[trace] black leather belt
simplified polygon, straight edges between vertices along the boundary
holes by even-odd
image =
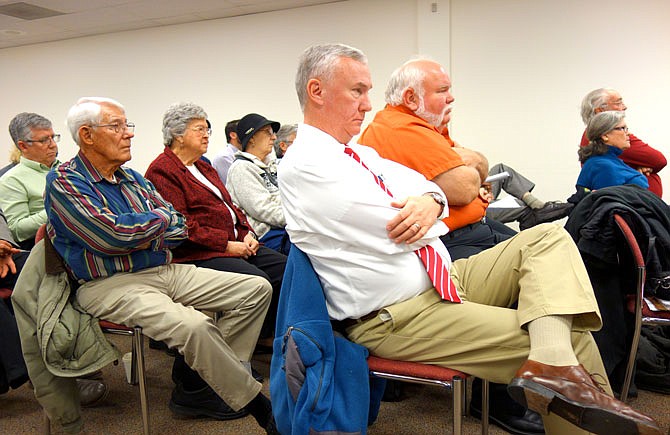
[[[370,320],[378,316],[380,310],[376,310],[356,319],[351,318],[347,318],[340,320],[331,320],[331,324],[334,330],[343,333],[348,328],[357,324]]]

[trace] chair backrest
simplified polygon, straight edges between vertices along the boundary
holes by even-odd
[[[644,268],[645,264],[644,258],[636,238],[632,230],[628,224],[622,216],[618,214],[614,214],[614,219],[616,224],[620,229],[625,240],[629,248],[634,261],[636,266]]]
[[[38,229],[38,230],[35,237],[35,243],[36,243],[43,239],[46,235],[46,224],[42,224]]]
[[[646,262],[636,238],[630,226],[624,218],[621,215],[614,213],[614,219],[617,226],[619,228],[628,247],[636,270],[635,283],[635,300],[636,308],[633,310],[638,317],[641,312],[644,295],[644,289],[646,278]]]

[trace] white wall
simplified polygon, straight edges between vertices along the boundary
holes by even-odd
[[[634,3],[624,0],[353,0],[337,3],[240,17],[76,39],[0,50],[0,163],[13,147],[5,128],[11,118],[20,111],[34,111],[49,117],[65,138],[61,143],[61,160],[69,159],[77,150],[63,128],[66,111],[80,96],[93,95],[114,97],[126,106],[128,118],[137,124],[131,166],[142,172],[162,149],[161,124],[163,110],[172,102],[187,100],[203,105],[216,129],[208,155],[216,154],[224,145],[223,125],[229,120],[253,111],[284,123],[301,120],[293,84],[296,59],[305,47],[316,42],[344,42],[362,49],[369,57],[373,81],[373,113],[383,107],[383,91],[391,71],[416,52],[427,54],[444,63],[451,72],[456,100],[452,123],[453,137],[464,145],[483,151],[493,163],[504,160],[536,181],[538,195],[548,199],[566,198],[572,191],[579,168],[576,158],[576,144],[583,130],[578,108],[582,96],[594,88],[608,86],[620,89],[628,106],[628,124],[632,131],[670,157],[670,136],[662,120],[670,97],[670,58],[667,47],[670,40],[670,4],[665,0],[641,0]],[[661,173],[670,199],[670,168]],[[437,12],[431,12],[432,2],[437,4]]]
[[[636,2],[621,0],[505,0],[451,0],[451,69],[456,101],[452,121],[453,137],[464,145],[483,151],[492,163],[504,161],[522,171],[537,183],[536,193],[547,199],[565,198],[572,193],[579,170],[576,148],[584,128],[579,112],[580,101],[587,92],[600,87],[613,87],[621,92],[628,107],[627,124],[634,133],[670,158],[670,130],[666,125],[670,98],[670,25],[670,3],[665,0],[643,0]],[[670,198],[670,167],[660,173],[666,188],[665,199]]]
[[[304,8],[62,41],[0,50],[0,94],[3,103],[0,108],[0,161],[4,161],[12,145],[6,127],[13,116],[22,111],[38,112],[52,120],[56,131],[63,134],[59,158],[62,162],[72,157],[78,150],[63,125],[67,111],[81,95],[111,96],[125,105],[128,119],[137,125],[130,166],[143,172],[149,164],[162,150],[161,122],[165,108],[175,101],[191,101],[202,106],[208,113],[214,129],[209,155],[214,154],[225,146],[224,127],[227,121],[255,111],[284,124],[302,121],[293,83],[298,57],[307,46],[316,42],[341,42],[353,45],[368,53],[373,72],[375,108],[383,108],[383,87],[393,68],[416,51],[416,5],[414,1],[356,0]],[[408,33],[392,32],[386,36],[388,28],[406,28]]]

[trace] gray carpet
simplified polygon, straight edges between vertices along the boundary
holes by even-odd
[[[172,388],[170,374],[172,359],[164,353],[147,348],[147,377],[152,434],[192,434],[196,435],[219,434],[264,434],[251,416],[238,420],[223,422],[211,420],[178,419],[170,411],[167,406]],[[405,389],[406,399],[393,403],[383,403],[378,420],[368,431],[369,435],[400,434],[451,434],[451,399],[448,393],[437,387],[408,384]],[[85,433],[117,435],[142,434],[142,424],[139,409],[139,388],[126,383],[123,366],[108,365],[102,372],[110,390],[109,395],[100,406],[83,410]],[[42,412],[29,387],[25,386],[0,396],[0,435],[41,434]],[[639,397],[631,401],[632,406],[655,417],[665,431],[670,425],[670,396],[641,391]],[[259,355],[254,360],[254,367],[265,376],[264,391],[268,395],[269,355]],[[467,416],[464,420],[464,434],[480,434],[479,421]],[[122,351],[130,351],[130,341],[126,337],[110,337]],[[490,434],[506,434],[500,429],[491,425]],[[51,430],[53,434],[63,433],[61,429],[52,425]]]

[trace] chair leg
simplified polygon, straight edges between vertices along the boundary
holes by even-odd
[[[50,435],[50,420],[46,411],[44,409],[43,412],[42,421],[43,425],[42,430],[42,435]]]
[[[481,409],[481,429],[482,435],[488,435],[489,429],[489,380],[482,380],[482,386]]]
[[[134,372],[136,370],[137,377],[136,381],[139,381],[141,411],[143,423],[143,433],[146,435],[150,435],[148,400],[146,385],[145,365],[143,343],[143,339],[142,328],[138,327],[134,327],[133,342],[133,354],[135,362],[132,367]]]
[[[455,435],[462,435],[462,422],[464,410],[464,403],[463,398],[465,394],[464,382],[461,377],[454,377],[452,381],[452,390],[453,412],[453,429],[452,433]]]
[[[635,371],[635,364],[640,338],[642,324],[641,315],[641,309],[638,305],[645,302],[637,300],[636,303],[636,316],[633,335],[627,363],[625,377],[620,397],[620,401],[624,402],[628,399],[628,395]]]

